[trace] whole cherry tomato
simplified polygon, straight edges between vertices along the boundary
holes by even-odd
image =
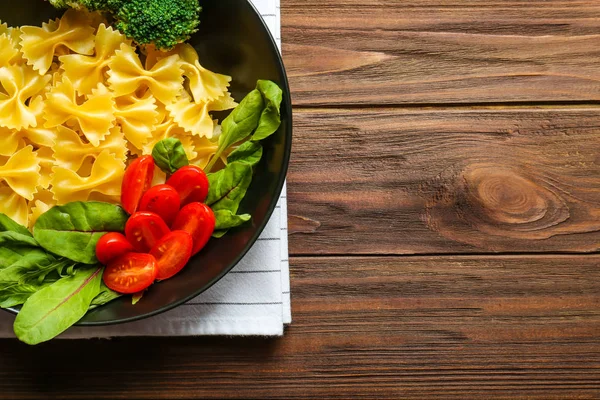
[[[123,234],[116,232],[110,232],[101,237],[96,246],[96,257],[103,265],[107,265],[112,260],[126,253],[134,251],[133,247]]]
[[[151,254],[131,253],[127,253],[111,261],[105,269],[103,275],[103,280],[107,287],[119,293],[130,294],[136,293],[145,289],[151,285],[155,280],[157,275],[157,266],[156,259]]]
[[[127,168],[124,175],[122,185],[121,203],[124,209],[130,214],[136,213],[139,203],[143,195],[151,186],[153,178],[155,165],[152,156],[144,156],[138,158],[131,163]]]
[[[215,217],[213,212],[210,207],[202,203],[195,202],[187,205],[182,208],[176,217],[172,227],[173,230],[182,230],[189,233],[192,236],[194,243],[192,255],[197,254],[206,244],[210,238],[215,228]]]
[[[156,244],[150,253],[154,256],[157,261],[157,279],[162,280],[168,279],[178,273],[187,263],[192,255],[193,243],[193,239],[189,233],[182,231],[173,231],[161,239]]]
[[[209,184],[207,176],[201,168],[193,165],[189,165],[181,168],[174,173],[167,181],[167,184],[173,187],[179,193],[181,200],[181,205],[183,206],[193,202],[204,202],[208,194]]]
[[[160,216],[151,212],[135,212],[128,220],[125,226],[125,235],[127,239],[132,245],[136,251],[144,253],[145,252],[149,252],[160,239],[170,232],[169,228]]]
[[[172,224],[180,208],[180,197],[178,192],[172,187],[165,184],[152,187],[143,195],[139,205],[139,211],[149,211],[158,214],[165,222],[168,226]]]

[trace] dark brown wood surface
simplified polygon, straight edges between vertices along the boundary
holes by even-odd
[[[56,341],[33,348],[8,340],[0,341],[0,399],[66,398],[71,399],[281,398],[464,399],[600,399],[600,106],[600,2],[593,0],[477,0],[282,0],[284,54],[289,71],[295,105],[294,147],[288,185],[293,322],[282,338],[177,338]]]

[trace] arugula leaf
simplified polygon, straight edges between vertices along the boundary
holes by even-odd
[[[22,341],[31,345],[40,343],[51,339],[63,332],[77,322],[86,314],[93,299],[99,294],[102,280],[102,267],[94,268],[80,269],[72,276],[61,279],[31,295],[24,304],[15,320],[14,331],[17,337]]]
[[[57,271],[57,277],[62,276],[64,269],[73,265],[72,261],[64,259],[59,261],[52,255],[39,248],[35,248],[23,256],[12,265],[4,269],[0,270],[0,285],[9,282],[25,283],[42,282],[51,273]]]
[[[23,235],[22,234],[10,231],[3,232],[0,232],[0,270],[7,268],[16,263],[33,250],[39,248],[38,244],[31,236]]]
[[[275,133],[281,124],[280,109],[283,93],[279,86],[272,81],[264,80],[259,80],[257,83],[257,90],[259,90],[263,97],[266,106],[262,112],[258,127],[252,137],[252,141],[259,141],[264,139]]]
[[[256,142],[249,141],[244,143],[231,153],[229,155],[227,159],[228,163],[239,162],[247,164],[251,166],[255,165],[261,160],[263,153],[263,149],[261,145]]]
[[[29,297],[41,289],[52,284],[52,282],[47,282],[40,284],[25,284],[14,282],[10,283],[5,283],[0,286],[0,308],[8,308],[25,303]]]
[[[225,150],[234,144],[243,140],[250,136],[254,130],[258,127],[259,121],[264,108],[264,102],[263,97],[260,91],[255,89],[246,96],[221,124],[222,132],[219,138],[219,146],[205,170],[209,172]]]
[[[225,230],[232,228],[237,227],[243,224],[251,219],[251,214],[234,215],[230,210],[219,210],[214,212],[216,221],[215,228],[216,231]]]
[[[18,233],[22,235],[33,237],[31,233],[26,227],[21,225],[14,221],[9,217],[6,214],[0,213],[0,232],[4,232],[8,231]]]
[[[122,232],[128,217],[126,213],[120,206],[99,202],[74,202],[61,206],[55,206],[39,217],[33,229],[34,237],[41,246],[48,251],[74,261],[86,264],[94,264],[98,262],[95,253],[95,248],[98,241],[103,235],[109,232]]]
[[[235,214],[239,207],[240,202],[244,197],[252,179],[252,166],[238,162],[234,162],[227,165],[227,167],[215,173],[208,175],[209,185],[209,192],[205,203],[210,206],[214,212],[221,210],[228,210]]]
[[[175,138],[168,138],[162,140],[155,145],[152,152],[152,156],[158,167],[167,174],[176,172],[180,168],[189,165],[189,161],[186,154],[183,146],[180,140]]]

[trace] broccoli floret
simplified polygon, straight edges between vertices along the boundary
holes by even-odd
[[[49,0],[56,8],[85,8],[91,11],[104,11],[112,14],[115,27],[127,36],[131,38],[141,45],[152,44],[161,49],[169,49],[182,42],[186,41],[196,31],[199,24],[199,15],[201,11],[198,0]]]

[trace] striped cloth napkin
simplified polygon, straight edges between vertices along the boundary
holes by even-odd
[[[126,324],[98,327],[73,327],[59,338],[103,338],[125,336],[183,336],[206,335],[251,335],[274,336],[283,335],[284,325],[291,323],[290,288],[287,231],[287,206],[286,187],[267,226],[255,245],[233,270],[208,290],[191,301],[172,310],[150,318]],[[251,0],[263,16],[276,40],[280,46],[280,0]],[[6,312],[0,312],[0,337],[14,337],[12,329],[14,316]]]

